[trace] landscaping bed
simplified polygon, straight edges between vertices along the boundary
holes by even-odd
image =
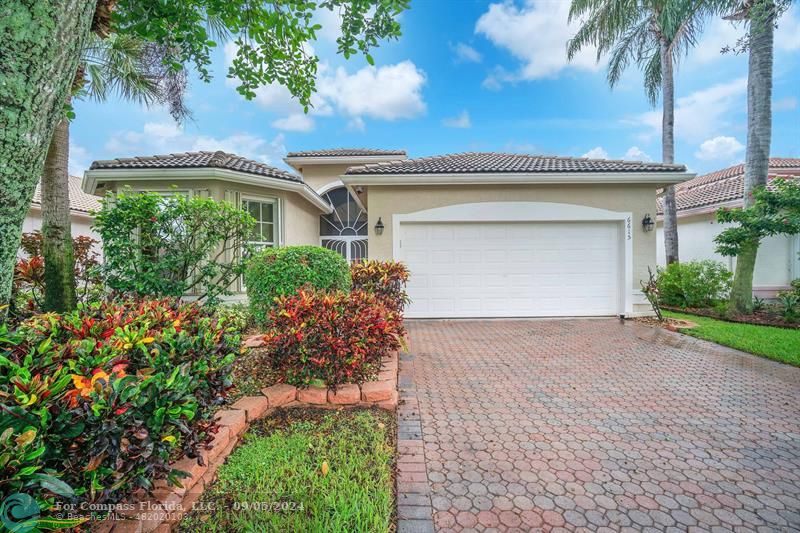
[[[689,328],[681,328],[679,332],[695,337],[710,341],[795,366],[800,366],[800,330],[760,325],[737,323],[700,316],[678,313],[671,311],[664,311],[665,318],[672,320],[684,320],[693,322],[696,326]]]
[[[682,308],[667,306],[663,306],[663,309],[677,313],[701,316],[712,318],[723,321],[747,324],[763,325],[783,328],[796,329],[800,329],[800,323],[787,322],[778,310],[772,307],[767,307],[763,309],[755,310],[750,314],[741,314],[731,315],[721,312],[714,308],[700,308],[694,307],[686,308]]]
[[[393,521],[394,499],[394,479],[395,421],[393,412],[377,409],[335,409],[278,409],[269,417],[253,423],[239,446],[218,470],[218,481],[208,488],[191,513],[180,522],[179,531],[329,531],[333,532],[388,531]]]

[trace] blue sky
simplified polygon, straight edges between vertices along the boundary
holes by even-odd
[[[185,125],[176,125],[163,108],[148,109],[122,101],[78,102],[72,129],[70,172],[80,175],[93,160],[184,151],[222,149],[285,168],[282,158],[287,151],[341,147],[403,148],[413,157],[468,151],[502,151],[557,155],[660,160],[660,108],[650,108],[641,85],[641,73],[632,67],[613,91],[606,84],[604,63],[597,64],[592,50],[567,63],[564,44],[574,31],[567,23],[568,0],[510,0],[503,2],[468,0],[412,0],[412,9],[402,15],[403,37],[374,51],[375,66],[371,68],[361,56],[346,61],[335,53],[336,16],[320,16],[323,32],[312,46],[322,60],[314,111],[306,115],[281,87],[263,87],[255,100],[247,101],[235,91],[235,80],[226,79],[226,65],[233,50],[231,45],[214,53],[214,81],[206,84],[192,77],[188,102],[195,118]],[[743,160],[746,140],[746,91],[747,57],[718,53],[725,44],[734,44],[742,29],[720,20],[708,21],[701,41],[679,65],[676,80],[676,159],[697,173],[711,171]],[[772,155],[800,157],[800,6],[796,5],[782,18],[776,35]]]

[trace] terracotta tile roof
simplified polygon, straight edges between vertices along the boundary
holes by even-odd
[[[303,182],[301,177],[277,168],[233,154],[220,151],[213,152],[207,151],[168,154],[164,155],[144,156],[96,161],[92,163],[90,170],[103,169],[140,169],[203,168],[220,168],[273,178],[282,179],[298,182]]]
[[[705,207],[712,208],[717,205],[741,201],[744,193],[744,179],[745,165],[743,163],[700,176],[676,186],[676,204],[678,212]],[[800,175],[800,158],[777,158],[770,158],[769,171],[771,180],[777,175]],[[658,198],[657,214],[663,214],[662,199]]]
[[[81,187],[82,178],[75,176],[69,176],[69,183],[68,181],[69,192],[70,210],[80,212],[87,213],[101,209],[100,201],[101,197],[84,192]],[[41,184],[37,184],[34,194],[32,202],[33,207],[41,208]]]
[[[610,160],[498,153],[483,153],[469,152],[391,162],[350,167],[347,171],[347,175],[368,174],[445,174],[490,173],[611,172],[649,172],[653,171],[682,172],[686,170],[684,165],[672,165],[635,161]]]
[[[329,149],[289,152],[286,158],[313,157],[343,157],[374,156],[401,156],[406,157],[406,152],[403,150],[390,150],[359,148],[338,148],[336,149]]]

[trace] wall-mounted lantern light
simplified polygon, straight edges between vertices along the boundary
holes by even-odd
[[[646,214],[642,220],[642,225],[643,229],[645,232],[649,232],[653,230],[655,226],[655,223],[650,214],[648,214],[650,213]]]
[[[381,217],[380,216],[377,222],[374,227],[375,234],[378,235],[382,235],[385,227],[383,222],[382,221]]]

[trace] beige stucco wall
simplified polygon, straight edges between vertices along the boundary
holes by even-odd
[[[800,277],[800,259],[797,254],[800,249],[800,236],[772,236],[764,239],[759,248],[753,280],[754,294],[760,297],[774,297],[777,292],[788,287],[793,278]],[[732,272],[735,268],[735,258],[725,257],[716,252],[716,245],[713,240],[728,224],[717,223],[715,213],[705,213],[696,215],[679,217],[678,222],[679,256],[682,261],[689,261],[710,259],[724,263]],[[659,265],[665,265],[665,258],[662,223],[659,221],[657,235],[657,256]]]
[[[634,296],[634,313],[646,313],[650,311],[649,304],[643,301],[640,291],[640,281],[648,277],[648,266],[654,269],[656,264],[656,231],[644,232],[640,222],[646,213],[655,216],[656,204],[656,187],[652,185],[517,185],[401,186],[373,186],[369,186],[369,256],[375,259],[392,259],[393,238],[392,221],[394,215],[464,203],[483,202],[523,201],[574,204],[621,212],[631,212],[633,227],[632,257],[633,263],[633,284],[630,288]],[[382,236],[374,235],[374,228],[379,216],[386,226]]]
[[[323,187],[338,180],[341,175],[345,172],[350,165],[344,164],[315,164],[301,167],[301,173],[304,180],[309,186],[318,191]]]
[[[232,198],[231,193],[257,198],[261,197],[279,199],[283,216],[281,243],[285,245],[312,244],[319,244],[319,217],[322,213],[307,200],[295,192],[283,191],[270,188],[216,180],[191,180],[171,181],[150,180],[146,181],[119,181],[111,184],[110,190],[120,190],[126,187],[130,187],[134,190],[163,191],[189,191],[193,194],[204,194],[218,201]]]

